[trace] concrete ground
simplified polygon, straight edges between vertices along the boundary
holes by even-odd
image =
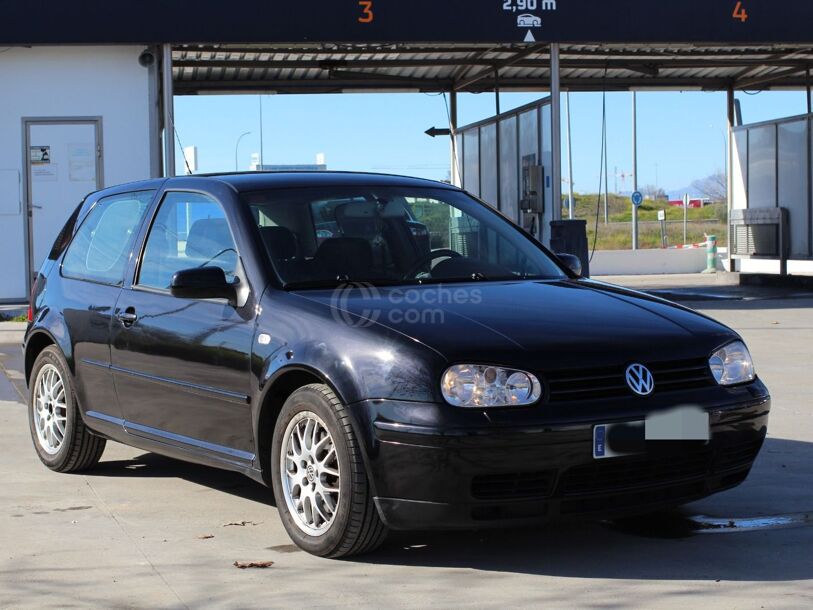
[[[41,466],[33,450],[27,427],[17,330],[0,328],[0,502],[0,607],[88,606],[107,607],[464,607],[645,607],[796,608],[813,606],[813,410],[809,390],[813,331],[813,298],[787,300],[727,300],[698,303],[698,308],[741,331],[751,347],[759,372],[772,391],[774,402],[768,439],[750,477],[741,487],[687,506],[684,513],[728,519],[789,515],[790,528],[744,530],[733,527],[692,535],[675,526],[677,515],[619,526],[596,523],[579,523],[527,530],[477,533],[397,534],[376,554],[344,561],[320,560],[297,550],[283,532],[269,490],[241,476],[178,462],[110,442],[99,467],[82,475],[58,475]],[[269,569],[238,570],[234,561],[274,561]]]

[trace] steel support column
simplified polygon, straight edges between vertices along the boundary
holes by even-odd
[[[172,71],[172,48],[170,44],[164,44],[162,48],[162,100],[164,135],[164,173],[166,177],[170,177],[175,176],[175,144],[174,121],[174,95]]]
[[[731,273],[736,271],[736,262],[733,258],[732,253],[732,243],[730,218],[733,205],[733,184],[734,186],[733,173],[734,166],[733,159],[733,128],[735,124],[735,92],[732,84],[727,91],[727,112],[728,130],[727,135],[728,143],[727,168],[727,211],[728,261],[728,269]]]
[[[638,165],[637,142],[637,94],[633,90],[632,95],[632,135],[633,191],[638,192]],[[632,250],[638,250],[639,246],[638,208],[638,207],[632,204]]]
[[[558,43],[551,43],[550,48],[551,76],[551,129],[552,151],[551,175],[552,185],[552,220],[561,220],[562,205],[561,192],[562,169],[561,164],[562,151],[561,132],[561,106],[560,65],[560,47]],[[544,231],[540,230],[540,239]]]
[[[148,77],[149,117],[149,154],[150,178],[159,178],[163,175],[162,156],[161,99],[160,93],[161,89],[161,74],[159,57],[161,56],[161,48],[156,46],[149,48],[153,60],[147,65]]]
[[[458,108],[458,99],[456,91],[452,90],[449,94],[449,117],[450,139],[451,171],[451,184],[462,187],[461,165],[460,152],[457,146]]]
[[[811,71],[809,67],[806,71],[807,113],[808,113],[807,124],[808,131],[806,140],[807,148],[807,180],[808,202],[808,215],[807,219],[808,237],[808,256],[813,258],[813,164],[810,162],[813,158],[813,145],[811,141],[811,129],[813,126],[810,116],[813,112],[813,90],[811,80]]]
[[[574,201],[573,164],[572,145],[571,120],[570,90],[566,94],[567,124],[568,158],[568,205],[569,219],[573,220],[575,216]]]
[[[495,70],[495,107],[496,115],[495,132],[496,154],[496,172],[497,184],[496,205],[498,210],[503,211],[502,192],[501,151],[500,117],[501,111],[500,98],[499,69]]]

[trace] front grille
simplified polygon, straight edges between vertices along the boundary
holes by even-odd
[[[706,495],[706,484],[702,481],[681,483],[671,486],[652,489],[627,491],[608,495],[575,497],[564,499],[560,505],[560,515],[568,515],[614,511],[629,509],[639,509],[644,506],[662,503],[680,503]]]
[[[626,457],[595,461],[589,464],[570,469],[564,475],[559,486],[559,494],[566,496],[609,492],[642,486],[667,484],[675,481],[704,478],[715,474],[744,469],[750,467],[757,455],[762,444],[760,440],[748,443],[726,446],[715,449],[705,447],[687,454],[661,457],[644,456]]]
[[[762,439],[747,444],[728,446],[721,449],[716,457],[714,467],[715,471],[720,472],[742,468],[751,465],[757,456],[763,443]]]
[[[706,450],[689,456],[674,457],[616,458],[605,460],[598,460],[593,463],[571,469],[564,476],[560,487],[562,495],[570,495],[586,493],[596,493],[630,487],[650,485],[676,480],[704,477],[710,471],[711,457],[710,451]]]
[[[542,472],[514,473],[475,476],[472,480],[471,493],[474,498],[491,500],[504,499],[538,498],[551,496],[555,479],[555,471],[540,471]]]
[[[551,402],[576,401],[631,396],[632,392],[626,382],[626,365],[608,367],[552,372],[545,376]],[[655,385],[654,394],[715,385],[706,358],[688,360],[670,361],[655,363],[644,363],[653,374]]]

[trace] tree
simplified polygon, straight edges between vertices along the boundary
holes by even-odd
[[[692,183],[692,188],[709,199],[714,202],[721,202],[727,200],[727,177],[724,171],[719,170],[707,177]]]
[[[668,199],[668,196],[664,189],[653,185],[647,185],[643,187],[641,192],[647,199],[652,200],[664,200]]]

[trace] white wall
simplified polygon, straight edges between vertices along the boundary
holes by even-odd
[[[707,261],[707,255],[704,247],[699,249],[665,249],[597,251],[590,265],[591,276],[612,275],[635,275],[699,273],[706,269]]]
[[[754,259],[741,259],[736,261],[738,271],[747,274],[767,274],[778,275],[780,272],[780,261],[776,260]],[[802,275],[809,276],[813,275],[813,261],[793,260],[789,260],[787,266],[788,275]]]
[[[150,117],[149,71],[138,63],[139,54],[145,49],[141,46],[100,47],[55,47],[13,48],[0,54],[0,172],[7,178],[24,172],[22,117],[102,117],[103,143],[103,186],[109,186],[150,177]],[[21,213],[0,214],[0,301],[26,297],[25,240],[24,207]],[[0,197],[6,202],[19,196],[10,179],[2,179]],[[14,205],[0,205],[0,211],[13,211]],[[72,211],[79,201],[65,203],[65,208]]]

